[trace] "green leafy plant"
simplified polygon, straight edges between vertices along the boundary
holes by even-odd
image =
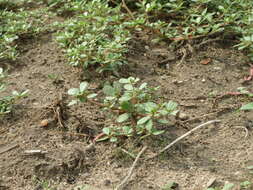
[[[24,10],[20,9],[14,12],[15,11],[7,10],[3,9],[2,11],[0,8],[0,60],[8,59],[13,60],[17,58],[19,54],[17,48],[17,40],[23,37],[28,36],[32,36],[37,34],[48,29],[44,24],[44,23],[49,17],[53,15],[53,14],[48,12],[46,7],[43,9],[35,10],[33,11],[29,10]]]
[[[18,100],[28,95],[28,90],[21,92],[13,91],[12,94],[13,95],[5,96],[0,97],[0,116],[11,112],[13,104]],[[6,76],[6,75],[1,67],[0,70],[0,92],[3,92],[5,89],[6,84],[5,84],[3,80]]]
[[[80,66],[85,69],[92,66],[97,68],[97,71],[101,72],[106,71],[116,71],[122,64],[126,63],[124,55],[127,51],[127,44],[130,34],[128,30],[124,27],[123,20],[123,16],[121,15],[119,7],[111,8],[106,1],[98,0],[94,1],[88,1],[82,5],[82,8],[85,12],[63,23],[56,24],[64,30],[57,32],[56,38],[57,42],[63,47],[70,64],[74,66]]]
[[[248,56],[253,60],[253,49],[252,24],[253,14],[252,10],[253,6],[252,2],[248,0],[242,0],[238,1],[228,0],[223,1],[217,0],[191,0],[187,1],[179,0],[176,1],[172,0],[168,1],[158,0],[145,0],[136,2],[138,8],[136,12],[137,21],[140,18],[144,19],[142,22],[142,26],[150,29],[153,33],[157,34],[158,38],[179,42],[185,40],[204,39],[213,36],[224,38],[233,36],[238,38],[240,42],[235,46],[240,50],[245,50]]]
[[[104,126],[103,131],[104,136],[101,140],[110,139],[111,143],[117,141],[119,136],[124,136],[129,137],[138,135],[142,138],[152,135],[159,135],[165,132],[157,128],[157,124],[168,124],[167,115],[175,115],[177,112],[177,104],[171,101],[167,102],[159,102],[155,95],[159,87],[153,88],[148,87],[146,82],[139,85],[139,78],[128,77],[130,78],[123,78],[111,85],[110,84],[106,84],[103,89],[103,95],[98,99],[98,95],[89,90],[87,82],[82,82],[79,88],[73,88],[68,91],[68,94],[75,97],[75,100],[71,101],[69,105],[75,104],[79,102],[85,102],[87,101],[96,105],[102,108],[111,120],[110,126]]]
[[[248,96],[249,97],[253,97],[253,93],[249,91],[244,87],[239,87],[238,90],[241,94],[244,94]],[[253,110],[253,102],[249,103],[245,105],[244,105],[239,109],[242,110]]]
[[[252,187],[252,182],[248,181],[245,181],[240,183],[240,187],[243,189],[246,189]]]

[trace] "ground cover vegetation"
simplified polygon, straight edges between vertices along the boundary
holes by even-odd
[[[80,86],[71,88],[66,92],[73,100],[67,105],[71,107],[82,103],[89,103],[104,113],[107,122],[101,129],[101,133],[94,138],[93,143],[108,140],[116,144],[124,144],[129,139],[138,139],[138,142],[144,142],[146,138],[164,134],[167,130],[166,126],[170,123],[170,116],[179,117],[179,102],[163,99],[159,87],[154,87],[136,77],[130,76],[122,77],[121,69],[128,65],[128,59],[131,43],[137,33],[150,34],[150,43],[157,45],[164,44],[175,51],[186,44],[201,45],[216,41],[230,41],[232,47],[244,53],[247,57],[249,63],[253,61],[253,3],[249,0],[226,0],[222,1],[216,0],[141,0],[137,1],[129,0],[42,0],[33,1],[29,0],[16,1],[0,0],[0,63],[7,61],[13,63],[18,60],[23,51],[19,44],[25,39],[30,38],[34,39],[44,33],[53,33],[53,39],[64,54],[69,65],[79,68],[85,74],[95,72],[102,76],[112,76],[113,80],[103,81],[99,84],[99,88],[92,88],[87,81],[80,81]],[[28,90],[18,92],[13,90],[12,95],[7,94],[8,85],[6,81],[8,76],[8,66],[0,67],[0,117],[10,113],[17,101],[28,96]],[[241,111],[253,110],[252,93],[250,89],[241,86],[236,95],[246,95],[249,102],[241,107]],[[209,187],[208,190],[228,190],[234,188],[234,184],[229,183],[216,188]],[[245,181],[240,184],[240,189],[251,189],[253,184],[249,181]],[[116,189],[126,185],[131,172]],[[134,168],[139,157],[125,152],[136,159],[132,168]],[[161,188],[164,189],[175,189],[172,185]],[[54,110],[60,123],[60,113]],[[62,19],[56,19],[52,23],[50,19],[58,17]],[[140,152],[139,156],[144,152],[146,148]]]

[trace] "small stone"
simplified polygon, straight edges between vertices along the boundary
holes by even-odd
[[[206,82],[206,79],[203,78],[202,81],[203,83]]]
[[[173,84],[178,85],[178,84],[182,84],[184,81],[173,80],[173,82],[172,80]]]
[[[186,114],[182,112],[179,112],[178,114],[178,118],[181,120],[185,120],[189,119],[189,116]]]
[[[46,119],[42,120],[40,123],[40,127],[47,127],[49,123],[50,122]]]
[[[169,70],[170,68],[170,64],[166,64],[166,69]]]
[[[223,69],[220,67],[214,67],[212,68],[216,71],[221,71]]]

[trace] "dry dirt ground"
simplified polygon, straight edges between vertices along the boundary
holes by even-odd
[[[15,63],[7,62],[1,63],[1,66],[9,66],[9,90],[20,90],[29,89],[29,96],[16,105],[13,112],[0,120],[0,190],[29,190],[52,189],[62,190],[75,189],[113,189],[126,175],[133,162],[132,158],[119,148],[123,148],[137,155],[144,144],[148,145],[148,149],[143,155],[134,171],[133,176],[125,188],[127,190],[137,190],[160,189],[169,182],[177,182],[179,190],[203,190],[211,180],[215,178],[215,185],[219,185],[229,182],[236,184],[246,180],[252,181],[253,179],[246,168],[253,164],[253,143],[252,126],[253,112],[241,112],[237,110],[242,104],[251,101],[245,96],[219,96],[226,93],[235,91],[240,86],[252,87],[252,81],[242,84],[243,77],[248,74],[249,67],[243,54],[235,50],[225,43],[214,42],[195,49],[193,53],[187,44],[181,51],[173,53],[164,46],[155,47],[142,39],[134,39],[130,45],[132,49],[128,55],[129,66],[120,72],[121,76],[136,76],[152,85],[161,85],[161,97],[175,101],[179,104],[183,115],[180,119],[173,119],[170,125],[165,127],[167,133],[155,138],[147,139],[142,142],[128,140],[123,144],[112,144],[108,142],[96,143],[93,148],[88,146],[96,135],[100,133],[103,126],[104,118],[103,114],[98,107],[88,104],[71,107],[66,106],[70,100],[66,93],[69,88],[78,86],[81,81],[87,80],[96,88],[100,88],[102,81],[113,79],[108,76],[87,76],[80,70],[69,66],[63,54],[53,39],[53,34],[47,33],[32,39],[23,39],[21,47],[21,56]],[[178,143],[159,157],[152,160],[142,159],[156,152],[181,135],[198,125],[212,119],[220,119],[221,123],[203,128]],[[26,150],[41,150],[42,153],[27,153]],[[211,60],[208,64],[200,64],[207,58]],[[43,119],[49,122],[47,126],[43,126]],[[186,57],[182,60],[183,52],[188,52]]]

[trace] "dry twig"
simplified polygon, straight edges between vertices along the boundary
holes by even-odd
[[[122,5],[126,10],[131,17],[133,20],[134,18],[133,14],[127,6],[125,0],[122,0]]]
[[[248,129],[246,128],[248,127],[242,126],[235,126],[235,128],[239,129],[243,129],[245,131],[245,135],[244,138],[247,138],[249,133]]]
[[[171,147],[179,141],[183,139],[191,134],[195,131],[205,126],[213,123],[217,123],[221,121],[219,120],[213,120],[209,121],[198,126],[189,131],[175,140],[160,151],[158,153],[148,159],[152,159],[158,156],[165,151]]]
[[[132,165],[128,173],[128,174],[123,180],[116,188],[115,190],[119,190],[123,188],[128,182],[128,181],[132,175],[133,173],[134,168],[135,168],[138,161],[141,156],[147,148],[147,146],[144,146],[141,151],[140,151],[135,159],[135,160]]]

